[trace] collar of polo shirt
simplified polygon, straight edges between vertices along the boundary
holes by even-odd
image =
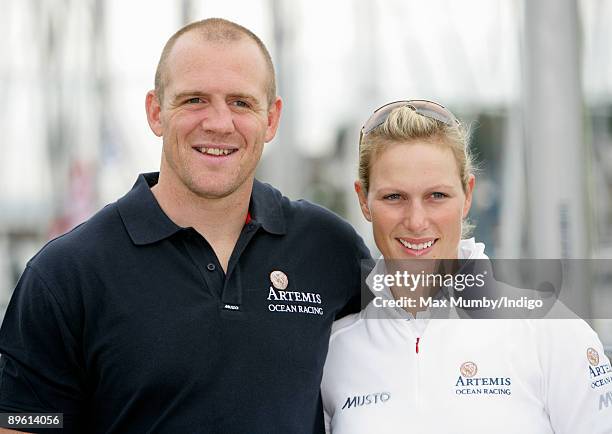
[[[139,175],[134,187],[123,197],[117,203],[119,213],[132,241],[137,245],[144,245],[154,243],[169,237],[182,230],[183,228],[175,224],[162,210],[150,189],[158,182],[159,172],[153,172]],[[268,232],[273,234],[282,235],[286,234],[286,223],[281,204],[283,197],[279,194],[269,195],[266,190],[272,189],[267,185],[255,179],[248,212],[246,222],[259,225]]]

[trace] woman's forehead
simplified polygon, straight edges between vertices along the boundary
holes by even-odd
[[[399,178],[407,181],[416,180],[423,177],[432,178],[438,178],[439,182],[460,181],[458,167],[454,154],[450,148],[442,145],[439,146],[427,143],[415,142],[411,143],[396,143],[388,145],[374,156],[370,174],[372,182],[374,177],[393,178]]]

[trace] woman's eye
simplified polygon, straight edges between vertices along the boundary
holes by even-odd
[[[444,193],[440,192],[433,192],[431,196],[435,199],[441,199],[446,197],[448,196]]]
[[[396,193],[392,193],[394,194],[389,194],[384,196],[383,198],[386,200],[391,200],[389,201],[397,200],[401,199],[401,195]]]

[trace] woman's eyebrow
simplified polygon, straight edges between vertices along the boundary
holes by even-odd
[[[391,192],[389,191],[404,193],[407,191],[403,188],[390,185],[388,186],[382,186],[377,189],[377,191],[386,192]],[[425,187],[424,190],[431,190],[442,189],[451,190],[455,188],[455,186],[447,184],[436,184],[434,185]]]
[[[427,188],[430,189],[454,189],[455,187],[451,185],[445,184],[437,184],[435,185]]]

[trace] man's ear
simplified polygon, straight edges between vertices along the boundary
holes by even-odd
[[[273,104],[269,106],[267,117],[267,128],[265,136],[265,141],[266,143],[272,140],[275,136],[279,123],[283,104],[281,98],[277,96]]]
[[[145,106],[147,115],[147,119],[150,127],[153,132],[156,136],[161,137],[163,133],[163,129],[161,119],[161,103],[158,98],[154,90],[150,90],[146,95]]]
[[[371,215],[367,201],[367,195],[360,180],[354,181],[354,189],[357,194],[361,210],[365,218],[370,222],[372,222]]]

